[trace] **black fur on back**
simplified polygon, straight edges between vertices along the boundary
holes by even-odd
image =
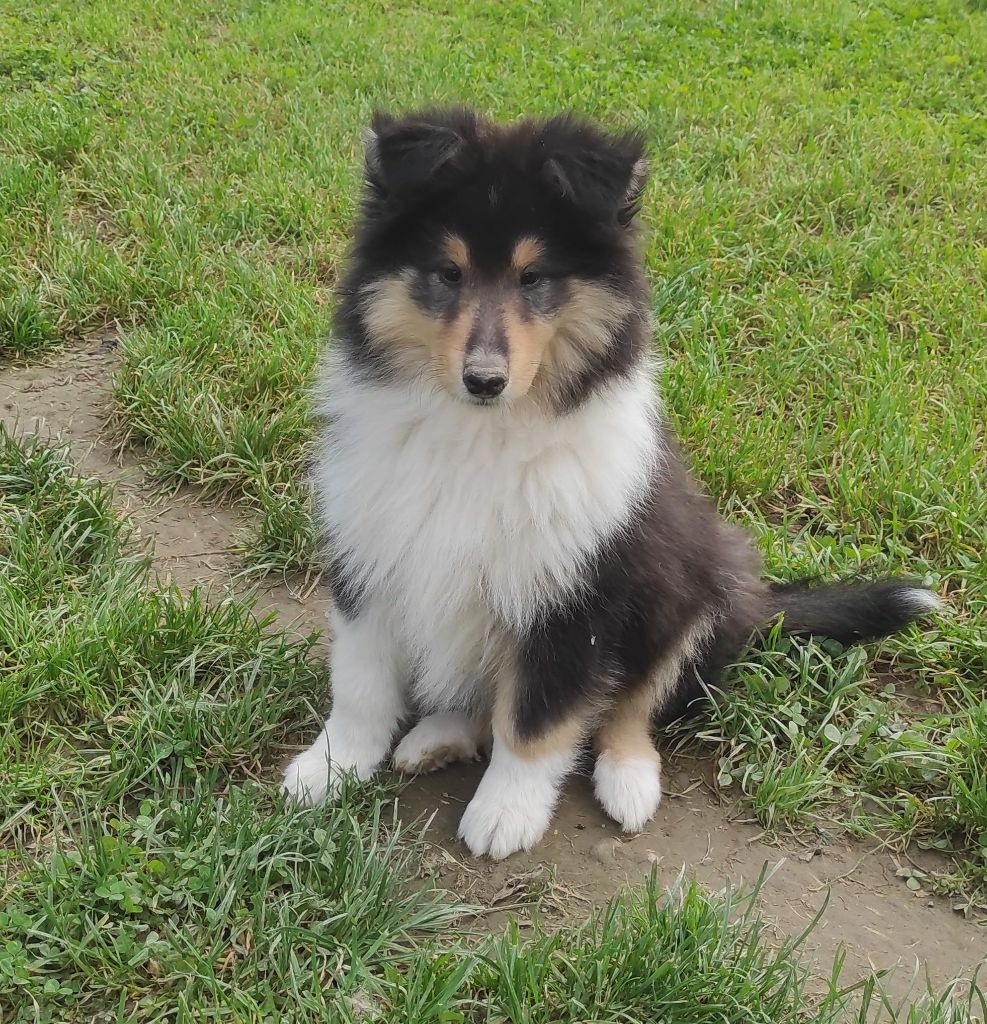
[[[654,667],[666,653],[678,648],[698,618],[710,617],[718,621],[717,631],[732,660],[755,628],[764,606],[766,590],[759,577],[759,556],[741,531],[721,520],[713,504],[691,481],[668,430],[663,441],[668,450],[630,527],[600,552],[587,575],[585,589],[566,606],[553,610],[541,619],[522,648],[522,677],[517,714],[520,734],[534,736],[564,715],[578,696],[591,701],[615,697],[648,684]]]
[[[758,630],[782,613],[785,634],[811,635],[851,644],[895,633],[935,608],[935,597],[919,582],[906,578],[825,585],[799,582],[770,587],[760,577],[760,558],[745,532],[721,519],[712,501],[694,484],[668,427],[662,429],[666,453],[631,527],[599,553],[586,579],[586,588],[568,604],[543,616],[522,645],[521,680],[516,711],[519,734],[534,737],[565,716],[575,701],[607,702],[652,682],[654,668],[668,652],[677,649],[699,618],[707,619],[713,626],[694,655],[686,660],[676,682],[662,695],[657,708],[658,723],[668,723],[699,710],[707,698],[724,684],[724,674]]]
[[[563,718],[576,702],[607,703],[652,682],[654,668],[669,651],[675,651],[701,616],[713,624],[694,656],[687,657],[676,682],[660,698],[655,715],[659,725],[696,713],[724,683],[724,675],[756,633],[781,614],[783,633],[835,639],[846,645],[890,635],[935,609],[935,597],[921,582],[908,578],[828,584],[803,581],[769,587],[760,577],[760,558],[745,532],[721,519],[712,501],[693,482],[666,427],[664,441],[669,449],[632,526],[600,552],[586,579],[586,588],[565,607],[554,609],[539,620],[522,647],[516,722],[520,736],[535,737]]]

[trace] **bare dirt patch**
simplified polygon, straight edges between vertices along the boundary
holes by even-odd
[[[754,884],[765,867],[773,871],[761,895],[761,911],[778,939],[800,932],[829,903],[807,946],[827,966],[841,944],[847,948],[848,979],[871,969],[897,968],[887,987],[894,996],[904,998],[913,982],[920,991],[926,972],[938,985],[971,972],[987,952],[987,930],[951,911],[948,901],[909,890],[896,868],[909,862],[880,847],[820,836],[810,843],[794,841],[773,842],[739,805],[722,803],[712,788],[709,765],[678,759],[665,767],[666,794],[656,819],[639,836],[626,836],[601,812],[593,796],[588,767],[569,782],[549,836],[533,851],[497,864],[475,862],[455,839],[458,820],[482,773],[482,765],[459,766],[418,780],[403,793],[402,805],[408,814],[434,814],[429,834],[438,846],[433,866],[442,884],[468,899],[496,907],[549,896],[539,910],[549,918],[561,915],[550,890],[554,881],[576,893],[576,899],[562,895],[563,910],[584,916],[588,905],[599,905],[626,884],[642,881],[654,869],[666,886],[683,870],[713,889]]]
[[[154,563],[160,580],[188,589],[194,586],[220,591],[228,588],[255,596],[259,613],[275,612],[280,626],[305,634],[325,627],[325,595],[318,590],[303,596],[303,584],[252,584],[242,576],[242,561],[234,549],[243,527],[242,516],[228,506],[205,500],[193,487],[164,488],[144,471],[136,454],[119,448],[106,427],[112,400],[112,375],[118,362],[115,334],[108,332],[56,354],[41,364],[0,369],[0,421],[25,433],[67,442],[81,473],[114,484],[118,510],[128,517],[140,535],[153,545]]]
[[[654,869],[669,884],[683,868],[711,887],[754,883],[765,864],[777,866],[762,894],[762,912],[779,937],[798,932],[813,919],[829,894],[829,906],[809,943],[825,970],[838,946],[847,946],[850,972],[897,967],[888,987],[892,994],[903,998],[912,983],[921,990],[926,972],[936,985],[971,972],[987,952],[987,930],[953,912],[947,901],[911,891],[896,873],[899,863],[890,850],[820,837],[809,845],[792,841],[773,845],[738,805],[723,805],[710,783],[706,764],[681,761],[666,767],[666,798],[655,821],[641,835],[625,838],[598,808],[585,775],[570,782],[549,837],[534,851],[499,864],[477,863],[454,838],[459,818],[480,777],[482,766],[457,766],[410,783],[400,799],[405,817],[435,814],[428,831],[436,852],[422,870],[466,899],[491,908],[482,926],[496,925],[507,909],[537,905],[547,918],[580,917],[630,882],[640,881]],[[241,565],[234,548],[242,517],[233,509],[205,501],[190,487],[166,493],[149,478],[133,454],[118,451],[104,429],[111,402],[111,376],[116,364],[115,337],[108,333],[53,356],[39,366],[0,368],[0,419],[23,432],[67,440],[83,473],[114,483],[120,509],[152,544],[158,576],[186,588],[199,585],[215,591],[250,589],[237,575]],[[275,612],[281,625],[305,633],[323,628],[326,595],[320,588],[303,593],[286,583],[257,589],[258,610]]]

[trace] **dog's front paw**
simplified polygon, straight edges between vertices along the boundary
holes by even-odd
[[[352,777],[361,782],[371,779],[388,751],[390,731],[361,729],[358,723],[343,719],[330,719],[325,729],[310,747],[295,757],[285,772],[282,788],[291,799],[306,805],[316,805],[337,794],[341,788],[344,777]]]
[[[282,789],[289,798],[299,804],[311,806],[321,804],[338,790],[340,782],[340,772],[330,763],[325,745],[317,743],[295,757],[290,763],[285,771],[282,783]]]
[[[551,795],[539,800],[535,794],[488,785],[488,776],[485,776],[472,800],[467,807],[459,826],[459,834],[474,856],[489,856],[497,861],[521,850],[530,850],[541,839],[548,827],[554,808],[554,800]]]
[[[602,753],[597,760],[593,778],[596,795],[606,813],[620,824],[625,832],[640,832],[657,811],[662,795],[661,785],[660,762],[656,755],[655,759],[638,758],[618,759]]]

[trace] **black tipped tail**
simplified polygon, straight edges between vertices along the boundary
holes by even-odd
[[[862,582],[826,585],[798,582],[773,586],[770,591],[771,615],[783,614],[783,631],[789,634],[806,634],[834,639],[845,645],[886,636],[901,630],[912,622],[941,608],[941,600],[918,580],[899,578],[869,583]]]

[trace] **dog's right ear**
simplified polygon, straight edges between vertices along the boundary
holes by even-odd
[[[385,199],[443,183],[454,170],[465,149],[465,139],[453,127],[414,116],[404,119],[397,119],[383,112],[377,112],[365,134],[365,172],[367,183],[378,196]]]

